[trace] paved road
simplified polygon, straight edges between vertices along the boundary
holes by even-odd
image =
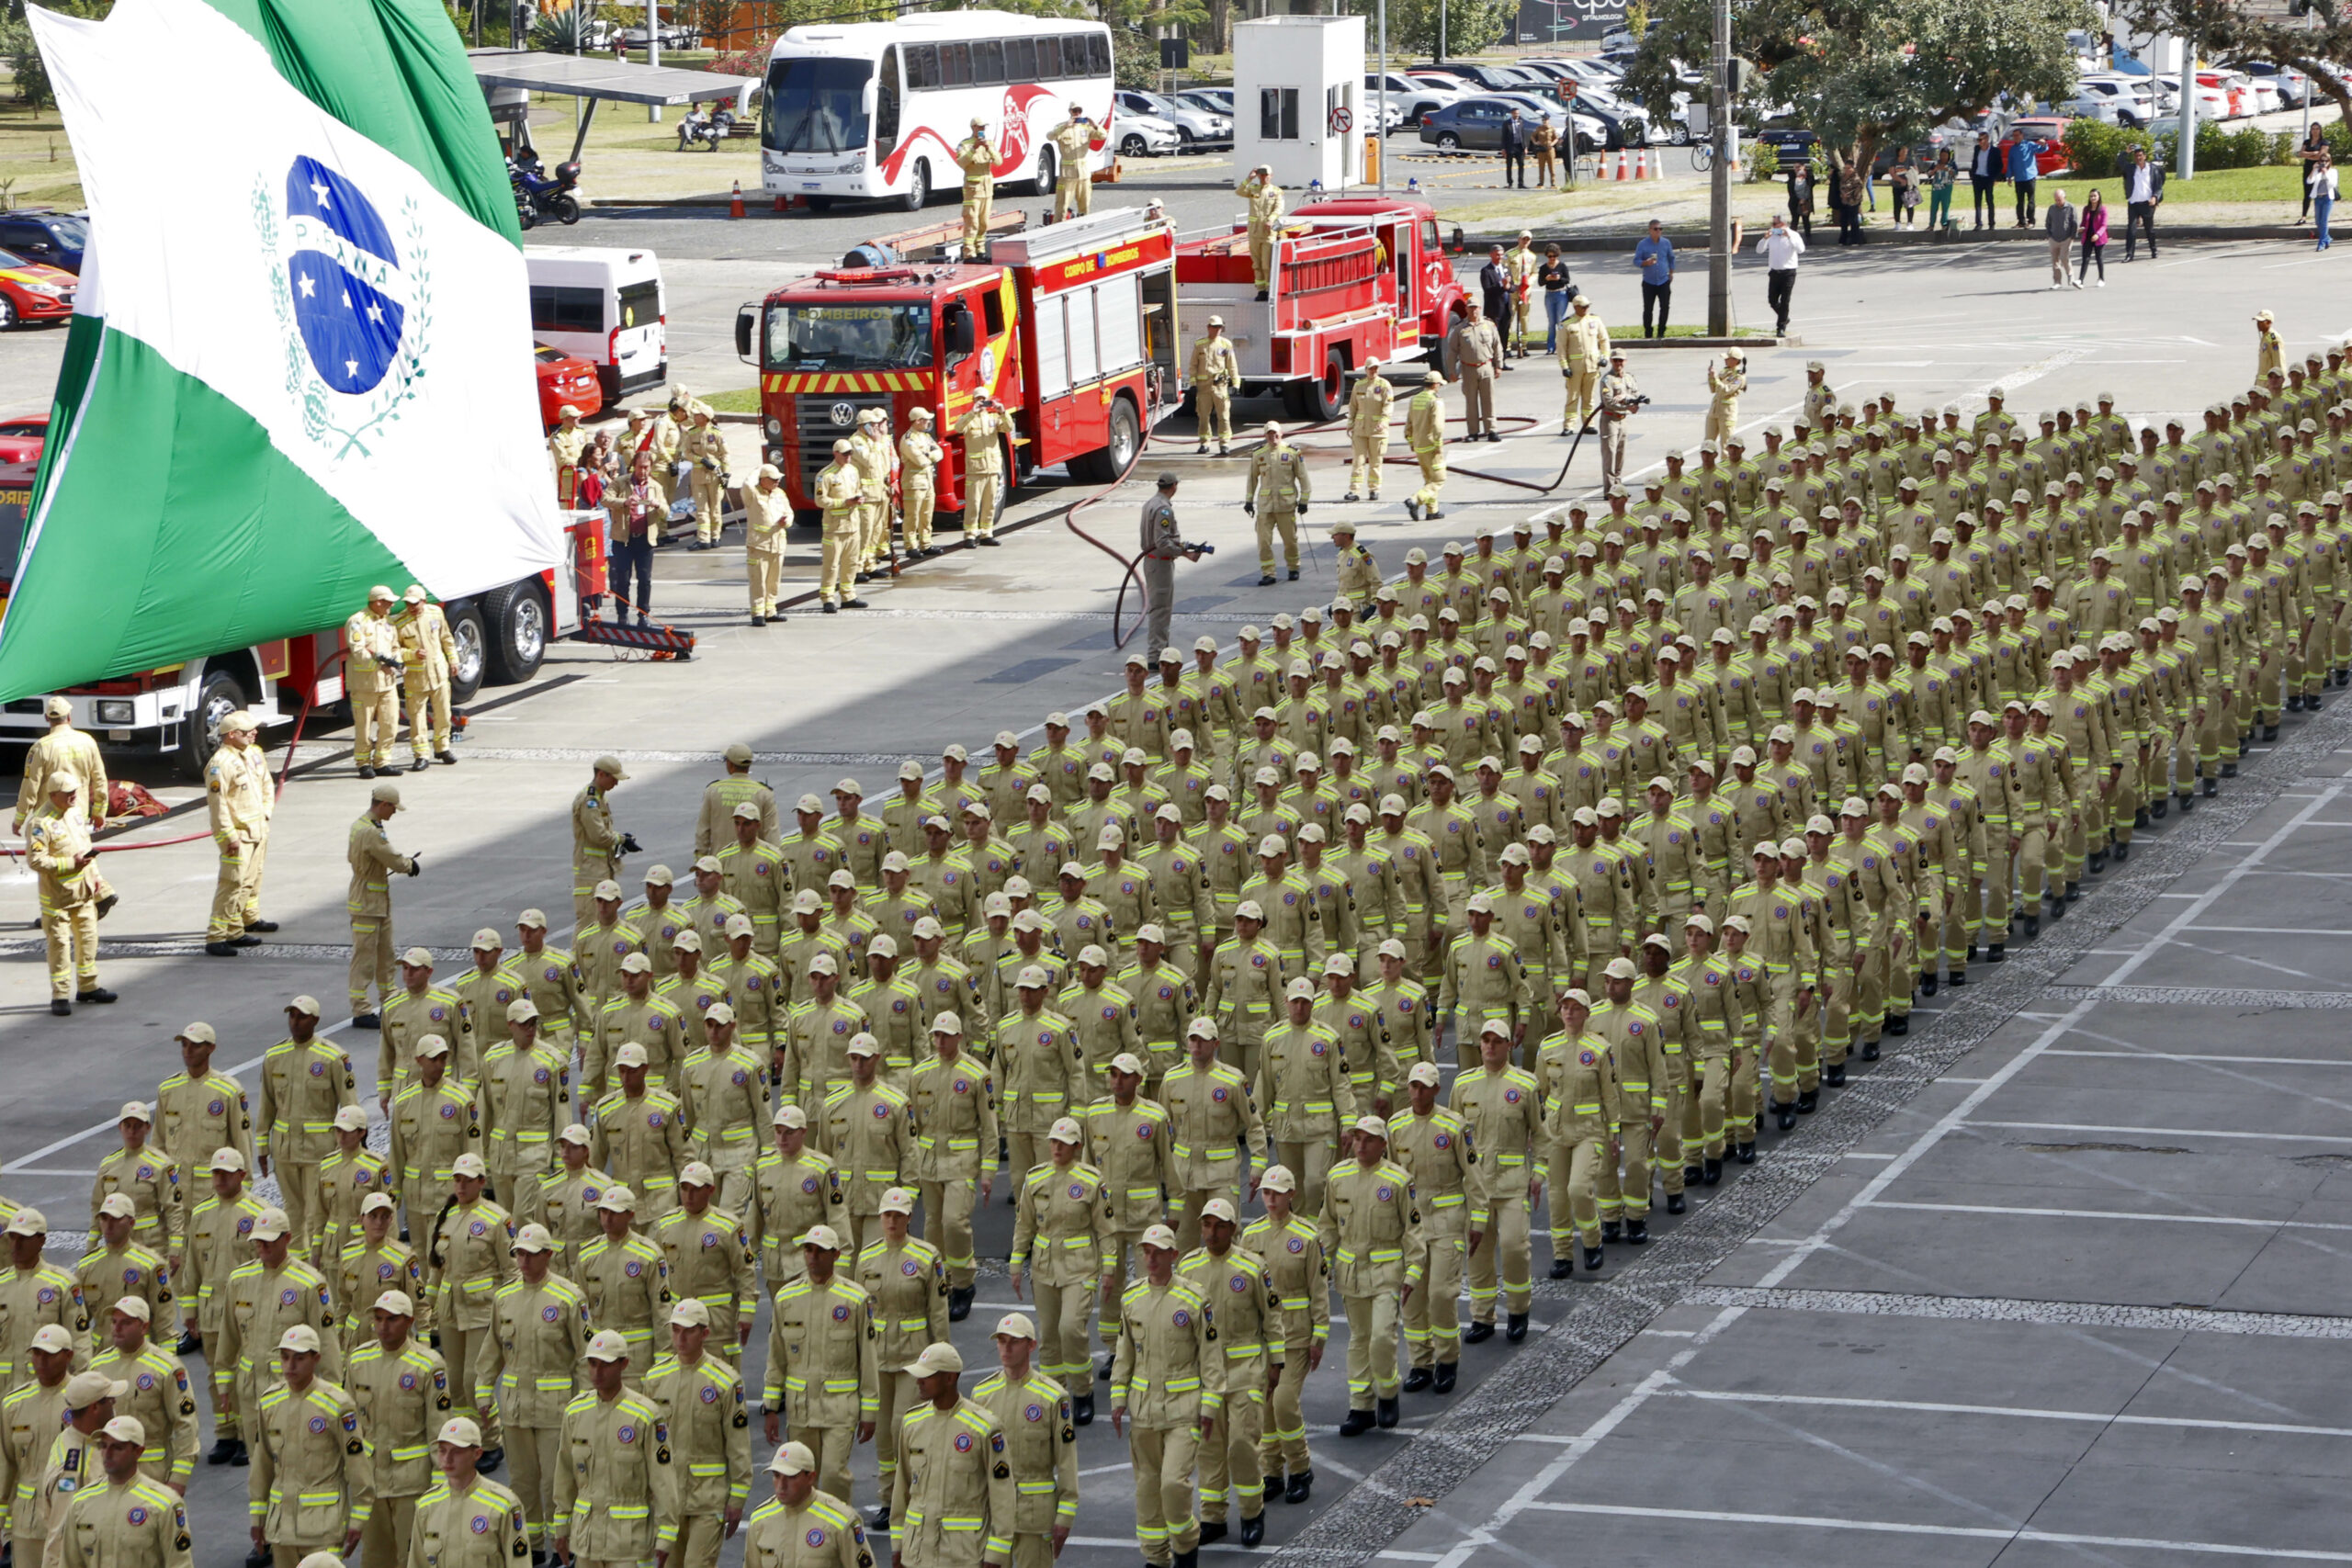
[[[1314,1382],[1315,1504],[1277,1509],[1268,1547],[1296,1562],[1559,1560],[1563,1548],[1632,1561],[1853,1559],[1892,1547],[1933,1562],[2342,1555],[2329,1508],[2346,1480],[2344,1358],[2344,1323],[2343,1079],[2352,1059],[2335,1019],[2351,990],[2340,837],[2352,824],[2352,705],[2340,700],[2257,756],[2222,800],[2162,824],[2056,928],[1919,1010],[1911,1036],[1675,1223],[1644,1253],[1613,1247],[1605,1273],[1541,1289],[1530,1343],[1473,1348],[1452,1397],[1414,1396],[1400,1431],[1339,1442],[1337,1371]],[[534,902],[566,922],[565,807],[597,751],[618,750],[633,773],[616,807],[657,859],[681,865],[694,803],[722,744],[745,739],[786,798],[854,774],[879,795],[902,753],[923,757],[1114,690],[1114,568],[1055,515],[1086,491],[1048,485],[1020,495],[1005,549],[950,555],[878,590],[867,613],[743,626],[741,548],[662,559],[659,609],[707,637],[693,663],[648,665],[570,648],[503,705],[481,705],[455,767],[413,776],[394,841],[424,853],[425,874],[397,886],[399,935],[456,959],[473,930]],[[2144,413],[2196,409],[2251,370],[2250,310],[2271,306],[2297,350],[2352,328],[2326,270],[2287,245],[2209,246],[2123,269],[2106,292],[2046,294],[2032,259],[1998,246],[1818,256],[1797,297],[1808,349],[1758,359],[1747,421],[1786,420],[1814,355],[1840,386],[1939,404],[2004,385],[2018,410],[2117,390]],[[193,1017],[220,1028],[222,1063],[244,1071],[278,1033],[283,998],[308,990],[341,1018],[343,833],[363,800],[337,731],[303,738],[274,841],[266,905],[285,928],[268,947],[224,963],[198,951],[212,865],[201,843],[112,857],[124,904],[107,923],[107,977],[125,1000],[63,1023],[48,1019],[28,880],[0,871],[0,1050],[13,1068],[0,1117],[0,1188],[78,1231],[115,1106],[174,1069],[173,1033]],[[1234,461],[1195,460],[1182,437],[1153,453],[1183,475],[1186,525],[1224,549],[1184,579],[1179,636],[1219,635],[1329,593],[1328,555],[1294,584],[1258,590]],[[1591,482],[1591,452],[1550,496],[1458,476],[1442,524],[1410,525],[1396,505],[1316,506],[1310,524],[1353,516],[1385,563],[1563,499]],[[1532,361],[1503,378],[1502,406],[1528,433],[1454,457],[1457,466],[1544,485],[1562,463],[1549,366]],[[1080,1435],[1087,1494],[1069,1562],[1132,1562],[1125,1456],[1102,1422]],[[1633,462],[1698,437],[1701,359],[1674,354],[1636,364],[1656,402]],[[191,1498],[203,1568],[229,1568],[243,1535],[242,1472],[205,1470]],[[993,1273],[959,1339],[975,1365],[1009,1290]],[[1131,485],[1080,519],[1123,545],[1142,493]],[[1614,321],[1635,308],[1631,269],[1595,269],[1588,286]],[[1314,436],[1318,495],[1343,488],[1328,436]],[[983,1222],[982,1253],[1002,1255],[1010,1222],[1000,1205]],[[789,588],[810,588],[815,562],[795,547]],[[337,1025],[333,1035],[369,1063],[376,1042]],[[872,1501],[872,1460],[859,1456],[859,1502]]]

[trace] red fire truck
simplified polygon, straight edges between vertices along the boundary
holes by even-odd
[[[1283,394],[1293,418],[1321,421],[1338,418],[1346,404],[1348,378],[1376,355],[1385,365],[1442,353],[1443,335],[1465,296],[1439,244],[1435,215],[1425,204],[1356,197],[1313,203],[1288,216],[1274,246],[1268,299],[1258,301],[1244,226],[1181,243],[1176,258],[1180,301],[1188,320],[1199,324],[1212,312],[1221,316],[1242,368],[1242,395]]]
[[[1074,478],[1105,483],[1127,468],[1162,408],[1178,367],[1173,235],[1162,220],[1120,209],[994,239],[989,264],[886,264],[821,271],[742,308],[735,326],[738,354],[760,368],[764,458],[783,471],[798,523],[817,523],[813,489],[836,439],[852,434],[862,409],[885,409],[894,433],[904,433],[913,408],[929,408],[946,456],[938,474],[937,508],[952,514],[964,509],[963,447],[953,432],[982,391],[1010,412],[1016,430],[1005,472],[1020,482],[1037,469],[1066,463]]]

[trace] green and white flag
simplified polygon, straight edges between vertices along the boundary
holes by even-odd
[[[339,624],[376,581],[418,581],[442,599],[479,592],[557,565],[561,536],[538,419],[526,272],[502,155],[456,33],[434,0],[121,0],[104,22],[28,9],[57,93],[91,210],[92,244],[13,592],[0,623],[0,700]]]

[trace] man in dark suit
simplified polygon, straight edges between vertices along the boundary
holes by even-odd
[[[1525,189],[1525,159],[1530,128],[1522,120],[1521,109],[1513,108],[1500,130],[1500,149],[1503,161],[1503,185]]]
[[[1968,157],[1974,199],[1973,230],[1998,226],[1996,188],[2006,175],[2006,161],[2002,152],[1986,132],[1979,131]]]
[[[2154,260],[2157,251],[2154,224],[2155,210],[2163,199],[2165,172],[2162,165],[2150,160],[2145,147],[2134,147],[2127,153],[2119,169],[2127,205],[2127,246],[2124,261],[2134,261],[2138,236],[2144,228],[2150,257]]]

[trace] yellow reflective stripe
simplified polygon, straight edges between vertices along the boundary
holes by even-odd
[[[1039,1481],[1022,1480],[1016,1483],[1016,1491],[1022,1494],[1037,1495],[1054,1495],[1057,1490],[1057,1483],[1049,1479]]]
[[[650,1517],[650,1505],[615,1505],[607,1506],[607,1513],[615,1519],[639,1519]],[[576,1512],[584,1511],[586,1506],[584,1503],[576,1507]]]
[[[432,1445],[421,1443],[416,1445],[397,1447],[390,1450],[394,1461],[403,1462],[422,1459],[431,1450]]]

